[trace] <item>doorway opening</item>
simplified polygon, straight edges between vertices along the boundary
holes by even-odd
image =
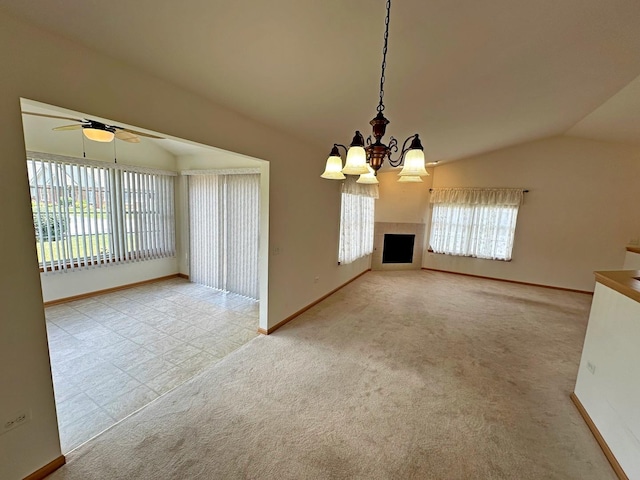
[[[81,130],[56,129],[88,115],[22,99],[23,123],[37,248],[62,451],[66,453],[212,365],[257,335],[258,326],[267,325],[266,291],[268,239],[268,162],[150,132],[138,142],[128,142],[115,138],[112,143],[87,140]],[[261,234],[246,237],[253,242],[254,268],[241,279],[254,290],[234,293],[238,288],[228,279],[224,289],[210,288],[190,281],[191,269],[204,261],[200,253],[191,250],[188,182],[181,172],[199,170],[237,172],[252,169],[252,227]],[[106,119],[90,117],[107,125],[115,122]],[[216,240],[216,231],[208,233],[209,240]],[[127,127],[143,135],[142,128]],[[229,269],[236,268],[223,257]]]

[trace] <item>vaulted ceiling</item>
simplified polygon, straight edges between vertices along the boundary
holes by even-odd
[[[636,0],[494,0],[482,3],[476,0],[395,0],[392,5],[385,95],[386,115],[391,121],[387,133],[401,139],[413,133],[420,133],[428,160],[450,160],[538,138],[565,133],[606,140],[640,143],[640,60],[640,3]],[[0,6],[11,14],[142,69],[253,118],[329,149],[334,142],[348,143],[357,128],[366,135],[377,104],[385,7],[385,0],[274,0],[270,2],[246,0],[194,0],[179,2],[149,0],[96,2],[84,0],[49,1],[0,0]]]

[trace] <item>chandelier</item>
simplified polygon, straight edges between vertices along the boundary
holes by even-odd
[[[395,160],[391,155],[398,152],[398,142],[394,137],[390,137],[389,144],[385,145],[381,140],[386,131],[386,127],[390,122],[383,114],[385,107],[383,101],[387,50],[388,46],[389,17],[391,0],[387,0],[386,11],[383,56],[381,71],[379,101],[377,108],[377,115],[369,122],[372,127],[375,143],[369,135],[366,141],[360,131],[356,131],[349,148],[341,144],[334,144],[326,164],[325,170],[321,177],[327,179],[339,180],[346,179],[345,175],[360,175],[356,183],[373,184],[378,184],[377,172],[382,166],[386,157],[392,167],[397,167],[404,162],[403,167],[399,174],[399,182],[422,182],[421,176],[429,175],[425,168],[425,162],[423,148],[417,133],[405,139],[399,155]],[[339,147],[346,152],[346,162],[343,168]]]

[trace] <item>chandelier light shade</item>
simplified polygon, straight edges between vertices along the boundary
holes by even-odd
[[[423,151],[420,149],[410,149],[405,156],[404,165],[399,175],[402,176],[427,176],[428,174],[425,167],[425,160]]]
[[[406,175],[408,176],[402,176],[398,179],[398,183],[419,183],[423,182],[422,178],[419,176],[410,176]]]
[[[99,142],[106,142],[104,143],[110,142],[114,139],[115,135],[112,131],[106,129],[90,128],[83,128],[83,133],[85,137],[91,140]]]
[[[361,174],[359,178],[356,182],[356,183],[365,184],[379,184],[379,182],[376,177],[375,172],[371,167],[367,165],[368,171],[369,172],[365,174]]]
[[[398,181],[405,182],[422,182],[420,177],[428,175],[425,166],[425,159],[421,142],[417,133],[411,136],[405,140],[397,158],[392,158],[392,154],[397,153],[399,149],[397,140],[391,136],[388,145],[382,142],[389,121],[383,114],[385,107],[383,102],[385,74],[391,0],[387,0],[386,11],[383,56],[381,71],[379,102],[377,109],[377,115],[369,122],[372,127],[374,141],[370,135],[365,141],[362,134],[357,130],[348,150],[343,144],[335,144],[327,161],[322,178],[341,180],[345,178],[344,175],[359,175],[358,183],[377,183],[376,174],[387,158],[391,167],[398,167],[405,162]],[[343,168],[339,147],[346,151],[346,162]],[[339,177],[338,170],[343,175]],[[412,180],[402,180],[409,177]]]
[[[342,173],[352,175],[360,175],[369,173],[369,168],[368,170],[366,152],[364,146],[364,139],[362,135],[359,131],[356,131],[354,138],[347,152],[346,163]]]
[[[342,171],[342,160],[339,154],[338,148],[334,146],[330,155],[327,161],[325,170],[321,177],[327,179],[332,179],[341,180],[346,178]]]

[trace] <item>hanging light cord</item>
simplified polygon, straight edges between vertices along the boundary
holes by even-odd
[[[383,103],[384,89],[385,76],[386,62],[386,57],[388,46],[389,19],[390,13],[390,8],[391,0],[387,0],[386,6],[385,31],[384,37],[383,56],[381,71],[380,86],[380,97],[379,104],[376,110],[380,113],[384,112],[385,107]]]

